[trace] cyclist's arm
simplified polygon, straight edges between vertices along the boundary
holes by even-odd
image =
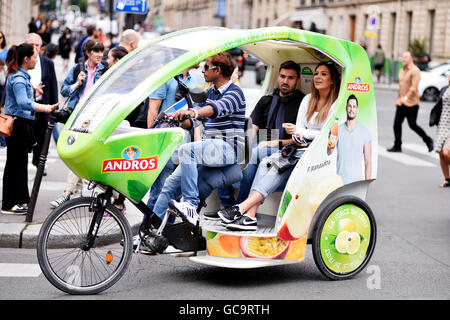
[[[158,114],[160,107],[162,103],[162,100],[158,99],[149,99],[149,105],[147,119],[147,127],[150,128],[150,127],[153,123],[155,119]]]

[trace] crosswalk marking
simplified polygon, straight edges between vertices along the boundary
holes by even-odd
[[[11,263],[0,263],[0,277],[37,277],[41,274],[41,270],[38,264]]]
[[[434,159],[439,159],[439,157],[437,153],[433,151],[432,152],[428,152],[428,150],[425,144],[419,144],[406,143],[402,144],[402,149],[408,150],[417,153],[421,154]]]
[[[404,153],[404,152],[399,153],[395,152],[388,152],[386,147],[382,145],[379,145],[378,150],[378,155],[384,157],[410,166],[431,167],[436,167],[438,163],[433,163]],[[413,151],[418,150],[416,146],[408,145],[406,146],[402,145],[402,149],[408,149]]]

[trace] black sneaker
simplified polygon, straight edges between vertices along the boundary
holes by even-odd
[[[402,151],[401,147],[398,147],[394,146],[386,150],[389,152],[402,152]]]
[[[27,214],[27,209],[22,207],[23,206],[16,204],[18,205],[14,205],[11,209],[7,210],[3,210],[2,208],[1,212],[2,214],[11,215],[23,215]]]
[[[434,147],[434,143],[433,139],[430,138],[426,143],[426,144],[428,148],[428,152],[429,152],[433,151]]]
[[[218,214],[217,215],[217,211],[213,212],[207,212],[203,214],[203,218],[206,220],[219,221],[221,220]]]
[[[227,224],[226,228],[230,230],[243,231],[255,231],[257,228],[257,219],[251,217],[246,214],[244,214],[239,218],[232,222]]]
[[[217,214],[223,222],[227,224],[232,222],[241,216],[243,215],[240,211],[239,206],[235,205],[234,206],[222,208],[217,211]]]

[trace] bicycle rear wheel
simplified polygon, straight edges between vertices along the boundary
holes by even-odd
[[[37,255],[39,264],[45,276],[55,287],[69,294],[95,294],[107,289],[117,282],[124,274],[132,258],[132,238],[131,229],[127,220],[117,208],[108,203],[97,231],[97,235],[93,244],[90,248],[86,248],[86,239],[92,221],[95,217],[95,212],[91,209],[91,205],[96,198],[82,198],[70,200],[53,211],[47,218],[43,224],[38,237],[37,246]],[[123,247],[118,243],[123,239]]]

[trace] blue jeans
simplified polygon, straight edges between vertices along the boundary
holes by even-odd
[[[178,154],[180,163],[173,173],[166,180],[159,196],[153,208],[154,213],[163,218],[168,207],[168,201],[172,199],[179,199],[182,194],[185,202],[189,202],[193,206],[197,208],[200,202],[198,188],[197,184],[198,180],[198,166],[202,165],[210,167],[222,167],[228,165],[235,164],[237,160],[233,147],[221,139],[207,139],[207,140],[189,143],[180,146]]]
[[[6,147],[6,142],[5,137],[0,136],[0,147]]]
[[[263,195],[264,199],[272,193],[275,192],[279,192],[283,191],[295,166],[288,169],[281,173],[274,167],[268,165],[272,159],[269,157],[265,157],[260,163],[257,170],[253,183],[251,187],[251,191],[256,191]],[[306,149],[297,149],[297,157],[299,158],[302,156]]]
[[[241,181],[239,187],[239,193],[236,202],[234,196],[234,187],[231,185],[227,187],[218,189],[219,198],[220,198],[223,207],[235,205],[233,204],[237,203],[242,203],[248,196],[255,176],[258,168],[259,163],[265,158],[279,151],[279,148],[266,147],[258,148],[255,143],[252,151],[252,155],[249,162],[247,168],[243,172],[243,177]]]

